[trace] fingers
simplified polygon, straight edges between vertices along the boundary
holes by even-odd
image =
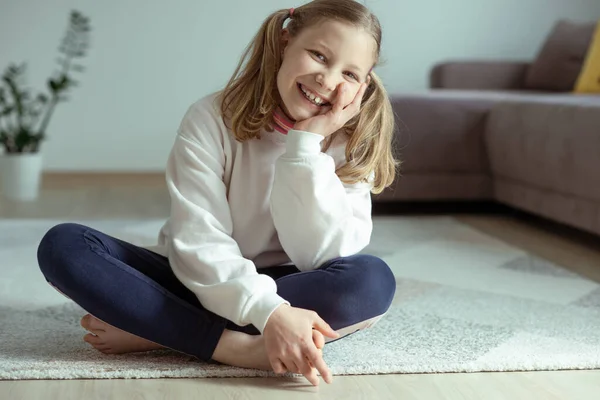
[[[319,379],[316,371],[317,371],[307,360],[300,372],[301,372],[304,377],[314,386],[318,386],[319,382]]]
[[[319,331],[324,335],[331,338],[338,338],[339,334],[332,329],[324,320],[317,316],[313,324],[313,327]]]
[[[270,362],[274,372],[278,374],[282,374],[286,372],[287,371],[286,367],[282,361],[280,359],[276,358],[277,359],[271,359]]]
[[[328,113],[332,110],[333,110],[334,106],[332,105],[327,106],[321,107],[321,110],[319,111],[319,115],[324,115]]]
[[[310,363],[307,357],[305,357],[303,353],[298,353],[298,360],[289,363],[294,365],[294,370],[290,372],[300,373],[314,386],[318,386],[319,382],[319,378],[318,377],[316,371]]]
[[[329,369],[322,356],[322,352],[314,346],[308,346],[304,352],[306,356],[314,368],[320,373],[324,380],[328,384],[332,382],[332,375]]]
[[[286,372],[297,373],[301,374],[314,386],[318,386],[319,380],[316,370],[311,363],[308,358],[304,356],[302,352],[298,352],[298,353],[291,357],[282,360],[278,358],[278,370],[273,369],[275,373],[282,374]]]
[[[300,373],[303,368],[302,364],[299,365],[298,363],[293,360],[295,359],[289,358],[291,359],[287,359],[283,362],[286,366],[287,371],[293,373]]]
[[[323,349],[325,342],[324,336],[323,335],[320,331],[313,329],[312,334],[313,332],[313,341],[317,349]]]
[[[358,114],[365,93],[369,83],[362,83],[359,88],[357,92],[351,102],[347,97],[352,95],[348,90],[346,83],[341,83],[338,88],[338,95],[335,103],[333,106],[333,113],[340,113],[345,111],[348,113],[348,117],[343,119],[348,120]]]
[[[352,116],[356,115],[360,110],[361,103],[364,95],[368,86],[368,84],[366,83],[362,83],[355,97],[352,102],[347,109],[350,109],[351,112],[353,112]]]
[[[336,113],[340,113],[344,109],[346,102],[345,98],[347,89],[346,88],[346,84],[342,83],[338,86],[338,93],[336,97],[336,100],[333,106],[333,112]]]

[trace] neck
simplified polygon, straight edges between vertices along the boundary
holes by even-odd
[[[293,129],[295,122],[286,115],[280,107],[277,107],[274,113],[273,117],[274,125],[274,129],[283,134],[287,134],[289,130]]]

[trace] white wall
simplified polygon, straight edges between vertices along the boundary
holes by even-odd
[[[59,104],[48,131],[49,139],[43,145],[46,171],[157,171],[163,169],[178,125],[188,106],[198,98],[221,88],[232,73],[239,56],[265,16],[273,10],[303,4],[292,0],[222,0],[218,1],[194,0],[155,1],[133,0],[0,0],[0,68],[4,69],[9,62],[28,61],[28,80],[32,87],[42,88],[55,63],[57,48],[65,29],[69,12],[74,7],[90,17],[93,28],[90,54],[82,61],[88,71],[77,76],[82,85],[73,91],[70,102]],[[600,19],[600,0],[367,0],[367,4],[380,17],[384,30],[383,57],[386,63],[377,69],[391,93],[424,89],[427,84],[427,74],[433,64],[443,59],[531,59],[555,21],[560,18],[588,21]]]

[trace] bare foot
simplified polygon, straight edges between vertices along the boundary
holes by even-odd
[[[244,368],[249,368],[265,370],[272,370],[267,354],[263,336],[261,335],[251,335],[237,331],[225,330],[222,335],[212,356],[212,359],[221,363]]]
[[[160,345],[119,329],[100,320],[87,313],[81,320],[81,326],[90,332],[84,336],[83,340],[91,345],[98,350],[106,354],[120,354],[134,352],[140,352],[165,348]]]
[[[273,369],[269,360],[264,341],[263,335],[250,335],[235,331],[225,330],[214,352],[212,357],[215,361],[234,366],[272,371]],[[317,348],[321,354],[324,346],[324,336],[319,332],[313,329],[313,339]]]

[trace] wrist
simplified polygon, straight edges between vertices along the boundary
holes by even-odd
[[[310,120],[304,120],[299,122],[298,122],[294,125],[293,130],[306,132],[316,134],[324,137],[326,136],[319,128],[308,122]]]
[[[288,303],[283,303],[277,307],[269,317],[266,324],[267,325],[272,321],[278,319],[281,314],[291,307]]]
[[[288,303],[282,303],[282,304],[275,308],[266,321],[264,329],[266,330],[272,324],[278,322],[276,321],[280,319],[281,314],[291,307]]]
[[[323,135],[316,134],[311,132],[299,130],[295,128],[289,131],[286,140],[286,154],[290,157],[304,157],[320,153],[321,151],[321,144],[324,139]]]
[[[285,299],[281,298],[276,292],[269,291],[257,296],[253,297],[253,303],[249,305],[250,309],[248,311],[247,321],[252,324],[262,333],[264,330],[267,322],[274,311],[282,304],[287,303]]]

